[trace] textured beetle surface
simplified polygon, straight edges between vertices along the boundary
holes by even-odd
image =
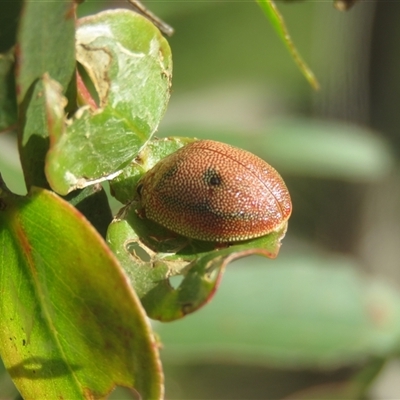
[[[226,144],[209,140],[201,140],[189,144],[163,159],[144,175],[138,185],[138,191],[146,217],[181,235],[200,240],[223,242],[241,241],[262,236],[282,228],[290,216],[292,207],[289,193],[285,184],[276,170],[263,160],[249,152]]]

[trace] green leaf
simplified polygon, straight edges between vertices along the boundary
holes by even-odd
[[[55,2],[40,2],[24,1],[19,27],[18,41],[19,49],[17,55],[19,62],[18,75],[18,99],[21,104],[33,83],[45,73],[47,73],[60,83],[65,89],[72,77],[75,66],[75,50],[74,46],[75,26],[75,20],[74,16],[75,4],[74,0],[63,0]]]
[[[80,19],[77,31],[77,59],[84,66],[96,89],[99,99],[99,108],[82,107],[68,123],[62,132],[51,132],[51,147],[46,160],[46,173],[52,188],[57,192],[62,194],[118,175],[123,167],[133,160],[144,145],[154,133],[164,113],[169,97],[172,63],[169,45],[157,29],[145,18],[128,10],[115,10]],[[52,101],[48,100],[46,105],[48,115],[58,114],[57,107]],[[50,99],[50,89],[46,88],[46,97]],[[60,93],[57,103],[62,105],[63,101]]]
[[[8,51],[15,45],[19,16],[22,6],[24,0],[13,0],[13,2],[7,1],[0,2],[0,53]]]
[[[133,202],[122,210],[110,226],[107,235],[107,240],[111,249],[116,255],[129,277],[149,317],[158,320],[169,321],[181,318],[197,310],[211,300],[217,289],[227,265],[236,259],[254,254],[258,254],[272,258],[276,257],[286,230],[286,225],[280,232],[272,233],[261,238],[244,242],[239,242],[233,245],[224,245],[188,239],[171,232],[155,223],[141,217],[141,210],[137,203]],[[173,281],[178,278],[179,284]]]
[[[366,360],[370,357],[386,357],[394,354],[399,350],[400,328],[400,297],[397,289],[388,284],[360,273],[352,260],[341,257],[319,257],[303,255],[282,256],[272,262],[259,258],[252,258],[229,269],[223,285],[211,304],[200,313],[174,324],[161,324],[156,327],[162,338],[165,348],[163,355],[164,361],[199,363],[230,359],[243,363],[291,368],[295,367],[336,368],[346,365],[353,365]]]
[[[8,185],[11,191],[15,193],[22,194],[26,194],[26,189],[21,166],[18,153],[17,137],[5,134],[0,134],[0,172],[4,180]]]
[[[256,0],[259,5],[269,19],[274,28],[283,41],[290,52],[292,57],[307,80],[314,89],[319,89],[319,84],[316,78],[311,70],[304,61],[297,50],[292,40],[285,24],[284,20],[282,16],[279,12],[273,0]]]
[[[110,182],[110,186],[113,196],[122,203],[126,204],[136,197],[136,187],[139,180],[143,174],[154,166],[159,161],[163,158],[196,139],[185,137],[177,137],[171,136],[171,137],[160,139],[156,138],[148,142],[146,146],[141,151],[133,162],[123,169],[122,173],[112,180]]]
[[[4,54],[0,54],[0,131],[4,130],[17,123],[17,107],[15,85],[15,80],[13,72],[14,66],[14,57],[12,52]]]
[[[1,290],[0,305],[1,324],[0,335],[0,352],[8,371],[25,399],[78,399],[101,398],[107,395],[116,384],[136,389],[142,399],[162,399],[162,372],[158,357],[157,344],[139,302],[119,264],[100,236],[74,207],[54,194],[43,189],[33,189],[28,197],[16,197],[0,187],[0,283]]]
[[[260,148],[262,156],[281,171],[295,175],[300,175],[314,177],[340,179],[351,182],[369,182],[378,181],[389,174],[394,165],[394,155],[388,143],[381,137],[372,131],[355,125],[325,121],[294,119],[288,119],[270,125],[265,135],[261,136],[255,141]],[[256,151],[255,145],[252,150]]]
[[[44,169],[45,164],[44,161],[49,145],[48,132],[44,112],[43,86],[41,81],[36,81],[31,87],[24,102],[19,107],[19,113],[22,117],[19,127],[20,158],[27,189],[34,185],[40,187],[48,187]]]
[[[44,171],[44,161],[48,146],[48,132],[44,104],[42,83],[38,81],[46,72],[61,84],[64,91],[72,79],[75,67],[75,21],[74,14],[75,4],[73,0],[64,0],[52,2],[43,2],[25,1],[23,7],[19,26],[17,60],[18,64],[17,75],[17,93],[21,123],[19,135],[21,154],[21,160],[28,189],[32,185],[48,187]]]

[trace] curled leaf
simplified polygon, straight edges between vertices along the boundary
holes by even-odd
[[[131,162],[156,130],[165,110],[169,99],[172,69],[171,52],[168,44],[156,27],[145,18],[131,11],[119,9],[107,11],[80,20],[76,34],[77,45],[77,60],[83,65],[95,88],[99,99],[98,109],[88,106],[81,107],[71,120],[67,121],[64,133],[60,135],[50,130],[51,146],[46,159],[46,174],[53,190],[62,194],[117,176],[126,165]],[[47,100],[47,112],[52,114],[57,106]],[[59,104],[63,100],[59,97]]]
[[[224,244],[191,240],[173,233],[157,224],[142,217],[138,203],[132,202],[121,213],[109,227],[107,238],[109,246],[113,250],[130,279],[149,317],[157,320],[168,321],[178,319],[197,310],[211,300],[217,290],[226,267],[231,262],[239,258],[255,254],[271,258],[275,258],[278,254],[281,242],[286,230],[286,225],[282,230],[254,240],[243,242],[239,242],[234,245]],[[180,280],[179,285],[175,287],[174,283],[176,279]]]

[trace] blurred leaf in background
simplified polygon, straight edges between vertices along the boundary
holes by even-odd
[[[277,393],[287,393],[307,387],[306,382],[291,381],[282,371],[305,370],[317,372],[347,370],[353,373],[398,351],[400,327],[400,295],[396,288],[383,281],[372,279],[359,272],[355,260],[347,257],[310,252],[302,254],[282,255],[276,260],[270,261],[259,258],[238,262],[230,268],[214,301],[204,310],[186,319],[173,324],[156,325],[164,344],[163,361],[170,373],[174,376],[176,369],[189,367],[185,374],[190,382],[196,379],[197,383],[186,383],[181,386],[182,393],[172,385],[169,397],[178,398],[197,398],[193,394],[202,380],[208,380],[209,386],[203,381],[202,398],[213,398],[223,384],[219,381],[229,369],[229,365],[243,365],[242,375],[237,369],[237,379],[245,379],[247,368],[249,375],[255,368],[267,375],[273,367],[281,372],[281,381],[275,383],[269,390],[268,385],[240,388],[242,398],[258,398],[271,399],[279,397]],[[237,387],[227,385],[224,398],[234,398]],[[202,373],[198,367],[203,364],[212,366],[212,374]],[[357,388],[368,383],[371,376],[366,376]],[[189,376],[191,371],[198,376]]]

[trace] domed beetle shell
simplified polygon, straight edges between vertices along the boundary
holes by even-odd
[[[292,208],[289,192],[283,180],[275,169],[263,160],[249,152],[226,144],[210,140],[198,140],[185,146],[161,160],[140,179],[137,189],[143,209],[147,218],[181,235],[198,240],[221,242],[232,242],[256,238],[281,229],[290,216]]]

